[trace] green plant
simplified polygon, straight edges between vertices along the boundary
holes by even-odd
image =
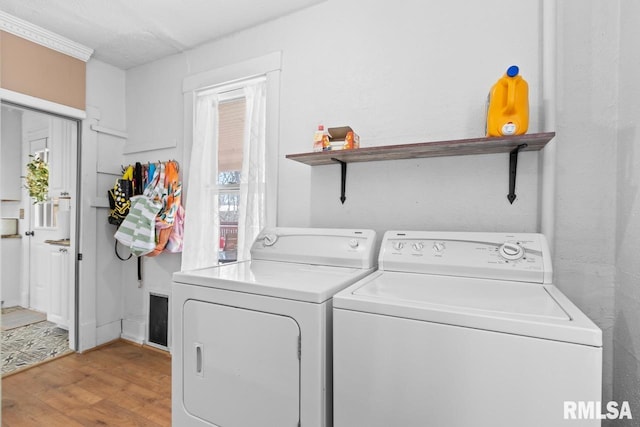
[[[48,189],[49,171],[47,163],[42,160],[38,157],[31,155],[32,160],[26,165],[27,169],[26,183],[25,187],[29,192],[29,196],[34,199],[34,204],[45,202],[48,198]]]

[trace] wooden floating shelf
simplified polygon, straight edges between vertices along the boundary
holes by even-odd
[[[293,154],[286,155],[286,158],[312,166],[335,164],[337,161],[347,163],[377,161],[409,159],[449,156],[508,153],[522,145],[527,145],[519,151],[539,151],[555,136],[555,132],[547,132],[545,133],[527,134],[518,136],[496,137],[488,137],[420,143],[369,147],[350,150],[342,150]]]
[[[528,134],[517,136],[495,137],[488,137],[409,144],[369,147],[350,150],[342,150],[304,153],[286,155],[286,158],[312,166],[336,164],[341,164],[341,191],[340,202],[345,203],[347,163],[410,159],[436,157],[486,154],[509,153],[509,191],[507,198],[512,205],[516,198],[515,189],[518,152],[523,151],[539,151],[555,136],[555,132],[544,133]]]

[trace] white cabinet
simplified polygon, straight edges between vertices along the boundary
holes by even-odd
[[[28,255],[30,260],[29,264],[30,268],[28,277],[29,281],[29,288],[26,294],[28,297],[28,307],[37,311],[48,312],[50,304],[51,260],[51,246],[43,242],[38,233],[36,233],[37,239],[33,237],[26,237],[29,241],[29,248]]]
[[[0,169],[0,199],[5,200],[20,200],[22,183],[21,177],[22,173],[21,168],[21,115],[16,111],[3,108],[2,109],[0,145],[2,163]]]
[[[64,247],[55,247],[50,253],[49,270],[50,268],[49,283],[50,300],[49,309],[47,312],[47,320],[65,328],[69,327],[70,309],[69,298],[72,285],[70,282],[71,278],[70,271],[70,254],[68,249]]]
[[[57,119],[51,119],[49,131],[49,196],[52,198],[57,198],[62,195],[67,196],[71,191],[70,185],[71,179],[71,166],[70,162],[72,158],[71,154],[74,130],[73,128],[74,124],[65,120]]]
[[[1,287],[0,292],[5,307],[12,307],[20,304],[20,284],[22,280],[22,269],[20,268],[22,261],[22,250],[21,252],[22,239],[18,237],[16,238],[2,238],[0,242],[2,254],[0,258],[0,283]]]

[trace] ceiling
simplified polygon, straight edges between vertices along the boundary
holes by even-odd
[[[291,13],[326,0],[118,0],[0,0],[0,10],[93,49],[95,58],[122,69],[126,69],[193,48],[204,43]]]

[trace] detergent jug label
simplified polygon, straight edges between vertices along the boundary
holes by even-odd
[[[517,127],[516,126],[513,122],[508,122],[502,126],[502,135],[512,135],[516,134]]]

